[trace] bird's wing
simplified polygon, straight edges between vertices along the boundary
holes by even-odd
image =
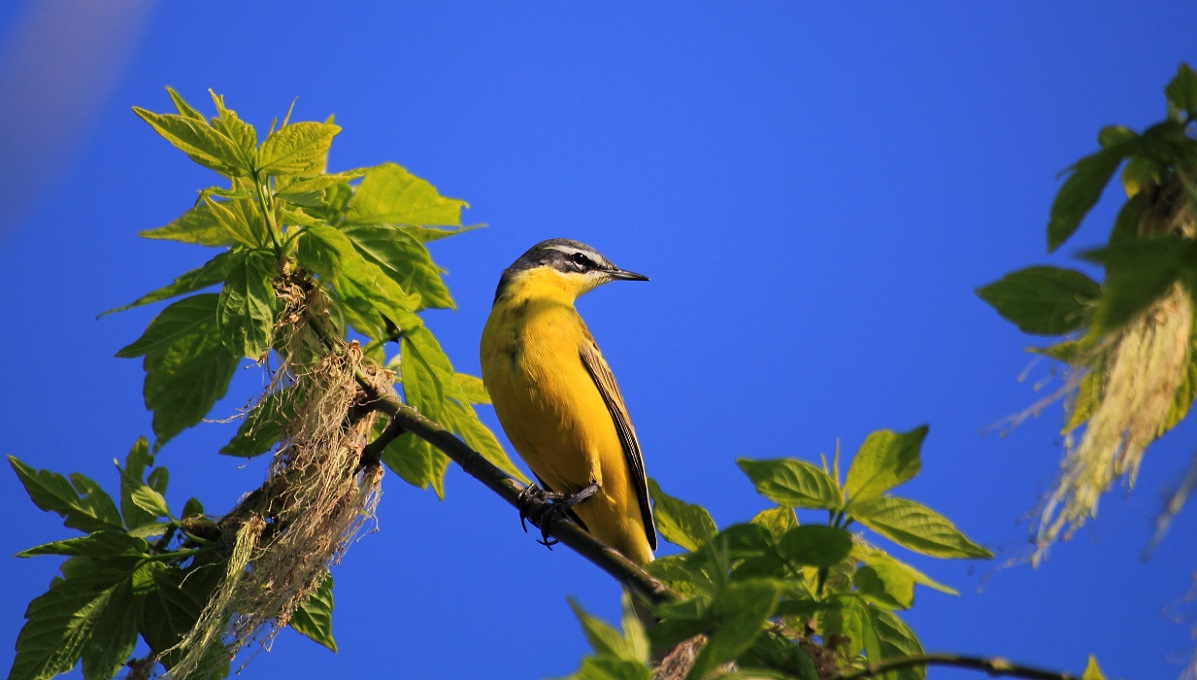
[[[589,337],[582,347],[580,353],[583,364],[600,392],[615,425],[628,466],[632,485],[636,494],[649,544],[654,551],[657,547],[657,539],[649,497],[647,482],[642,453],[622,397],[614,377],[594,342]]]

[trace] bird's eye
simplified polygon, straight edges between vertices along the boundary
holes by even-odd
[[[577,265],[586,266],[591,264],[590,259],[584,254],[579,252],[575,252],[570,255],[570,260]]]

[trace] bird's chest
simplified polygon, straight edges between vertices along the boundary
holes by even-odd
[[[597,451],[615,435],[605,405],[581,359],[581,344],[592,341],[582,321],[572,309],[540,308],[531,302],[528,306],[516,305],[491,317],[484,333],[483,376],[497,415],[514,446],[542,480],[558,490],[574,490],[602,476],[598,469]]]

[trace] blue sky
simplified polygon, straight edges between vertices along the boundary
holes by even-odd
[[[922,475],[904,490],[998,553],[993,563],[949,563],[896,552],[962,593],[958,598],[923,590],[905,618],[930,650],[996,655],[1077,673],[1094,652],[1110,677],[1175,678],[1192,649],[1193,605],[1183,603],[1197,565],[1195,513],[1186,510],[1150,562],[1139,561],[1162,497],[1187,464],[1197,426],[1185,423],[1149,451],[1135,490],[1104,498],[1100,517],[1035,571],[1025,564],[1029,515],[1060,461],[1058,407],[1001,437],[990,426],[1039,398],[1031,384],[1049,374],[1041,363],[1020,383],[1031,343],[974,296],[973,288],[1030,263],[1070,263],[1074,249],[1047,258],[1043,230],[1060,171],[1096,146],[1096,130],[1114,122],[1140,129],[1163,116],[1162,88],[1182,60],[1196,61],[1197,5],[1188,2],[930,3],[464,3],[95,3],[41,0],[0,5],[0,198],[6,207],[0,221],[0,450],[36,467],[85,474],[115,489],[112,464],[151,424],[141,400],[141,365],[111,356],[139,334],[156,310],[142,309],[96,321],[96,313],[129,301],[210,257],[201,247],[138,240],[134,232],[173,220],[214,177],[160,140],[129,108],[168,109],[167,84],[207,111],[210,86],[246,119],[264,128],[298,96],[297,119],[338,118],[332,170],[395,161],[472,206],[464,218],[489,227],[432,245],[459,308],[426,316],[459,370],[478,373],[477,342],[500,271],[537,240],[563,235],[590,243],[621,266],[650,275],[653,283],[604,287],[579,304],[623,388],[652,475],[668,493],[709,507],[720,526],[747,519],[766,506],[733,464],[737,455],[764,458],[853,451],[870,431],[930,424]],[[544,677],[570,673],[587,647],[564,599],[571,594],[596,614],[616,616],[618,589],[607,577],[563,548],[549,553],[520,531],[515,512],[455,469],[450,471],[445,502],[387,476],[376,531],[352,547],[335,573],[337,655],[287,631],[253,661],[242,677]],[[216,512],[261,482],[264,466],[214,455],[234,426],[210,424],[176,438],[158,457],[171,470],[171,504],[195,495]],[[53,559],[1,559],[0,649],[12,650],[25,604],[50,582]],[[6,517],[0,554],[71,534],[56,518],[35,510],[12,474],[0,474]],[[1069,247],[1079,250],[1102,240],[1119,197],[1112,191]],[[253,368],[242,371],[215,415],[231,415],[261,384]],[[931,678],[982,677],[938,668]]]

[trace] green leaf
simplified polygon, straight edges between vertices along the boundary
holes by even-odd
[[[63,566],[67,578],[55,579],[47,592],[31,601],[25,613],[26,622],[17,638],[16,653],[9,675],[10,679],[47,678],[68,672],[82,656],[91,678],[106,670],[109,678],[126,659],[132,648],[128,628],[105,630],[101,624],[111,626],[122,621],[121,612],[129,609],[132,601],[128,578],[137,561],[131,558],[101,559],[75,557]],[[100,649],[98,644],[115,644],[111,650]]]
[[[631,639],[626,639],[619,631],[599,619],[588,614],[572,596],[568,601],[570,606],[582,627],[584,635],[598,657],[606,657],[643,663],[648,660],[648,645],[642,629],[632,631]],[[633,615],[630,621],[635,628],[638,623]]]
[[[404,231],[423,243],[426,243],[457,235],[487,226],[483,224],[475,224],[449,229],[430,228],[416,225],[400,225]]]
[[[885,659],[920,656],[924,653],[923,647],[913,632],[893,613],[877,607],[865,606],[863,610],[866,616],[865,622],[877,644],[875,650],[869,650],[868,659],[873,662]],[[917,665],[892,671],[875,676],[886,680],[924,680],[926,673],[925,666]]]
[[[688,503],[663,493],[656,481],[650,478],[648,484],[650,495],[653,501],[654,517],[657,529],[664,539],[689,551],[694,551],[717,534],[717,528],[709,513],[700,505]]]
[[[1025,333],[1044,335],[1061,335],[1084,327],[1091,316],[1094,304],[1101,294],[1101,286],[1079,271],[1043,266],[1036,266],[1010,273],[995,282],[976,289],[977,295],[990,305],[1004,318],[1018,326]]]
[[[156,446],[160,446],[184,429],[198,423],[225,392],[239,359],[227,351],[221,343],[216,326],[218,296],[214,294],[200,294],[179,301],[165,308],[149,325],[141,338],[118,352],[119,357],[145,356],[144,365],[146,376],[144,395],[147,408],[154,412],[153,426],[157,439]]]
[[[1127,145],[1120,144],[1097,152],[1083,158],[1070,168],[1070,174],[1058,192],[1052,206],[1047,231],[1048,252],[1053,252],[1074,233],[1087,213],[1099,199],[1105,187],[1128,151]]]
[[[932,579],[912,566],[897,559],[878,549],[859,546],[854,546],[854,552],[857,558],[874,569],[879,577],[886,583],[907,581],[923,585],[950,595],[959,595],[956,590]]]
[[[332,575],[328,573],[317,588],[310,594],[290,618],[288,625],[298,632],[335,653],[338,648],[332,634],[332,614],[334,606]]]
[[[829,568],[843,561],[852,551],[852,537],[848,531],[835,527],[823,525],[807,525],[796,527],[786,532],[778,541],[777,550],[782,557],[794,563],[822,568]]]
[[[491,400],[482,380],[476,376],[460,373],[456,373],[454,377],[454,381],[467,403],[474,405],[479,404],[490,404]]]
[[[150,323],[139,339],[119,350],[115,356],[122,358],[132,358],[166,350],[182,338],[194,335],[198,332],[215,324],[215,315],[218,298],[217,294],[200,294],[180,300],[164,308]]]
[[[147,239],[170,240],[186,243],[208,246],[232,246],[241,241],[238,231],[230,231],[216,215],[206,201],[198,204],[173,221],[161,227],[139,232],[139,236]]]
[[[652,670],[644,663],[612,658],[585,657],[578,671],[566,680],[650,680],[654,677]]]
[[[906,433],[896,433],[886,430],[871,433],[857,452],[847,472],[844,491],[850,504],[877,497],[914,477],[921,470],[920,448],[929,428],[924,425]]]
[[[153,291],[126,305],[102,312],[97,318],[136,307],[156,302],[196,291],[224,281],[230,271],[245,255],[244,251],[227,251],[219,254],[199,268],[186,273],[177,278],[173,283]]]
[[[439,497],[443,499],[443,477],[448,465],[448,458],[440,451],[415,435],[405,434],[392,441],[383,451],[382,461],[405,481],[419,489],[426,489],[432,486]]]
[[[151,571],[149,587],[143,598],[139,620],[140,632],[152,652],[163,656],[162,663],[169,669],[180,659],[184,650],[172,649],[193,626],[209,600],[214,589],[221,581],[225,570],[225,561],[200,563],[187,569],[173,567]],[[223,645],[216,644],[200,667],[209,668],[211,663],[218,669],[223,667],[226,675],[228,664]]]
[[[349,238],[332,226],[306,227],[299,242],[298,253],[300,264],[333,287],[337,295],[357,316],[358,323],[365,324],[357,329],[375,340],[392,336],[392,326],[404,331],[409,331],[421,325],[420,318],[411,312],[419,306],[419,296],[406,293],[376,265],[366,260],[357,252]]]
[[[324,170],[325,160],[333,138],[342,129],[334,124],[311,122],[300,122],[290,125],[286,125],[269,135],[258,150],[257,157],[257,166],[260,172],[269,175],[285,175],[318,172]]]
[[[1062,435],[1070,432],[1086,422],[1096,410],[1100,404],[1103,396],[1105,375],[1103,370],[1091,370],[1081,378],[1077,387],[1077,391],[1072,401],[1071,408],[1067,410],[1068,419],[1061,431]]]
[[[420,296],[420,308],[442,308],[455,309],[455,304],[441,277],[441,270],[433,261],[426,247],[398,226],[381,224],[349,224],[342,232],[350,239],[357,250],[366,260],[376,265],[403,290]]]
[[[460,210],[467,205],[464,201],[442,197],[430,183],[407,172],[404,168],[392,163],[386,163],[370,170],[357,188],[348,205],[345,219],[348,224],[379,224],[456,226],[460,224]]]
[[[726,662],[734,660],[752,644],[777,606],[780,590],[775,582],[763,579],[756,579],[729,583],[718,595],[712,606],[714,621],[707,642],[696,658],[689,677],[702,678]]]
[[[1111,125],[1101,129],[1098,134],[1098,142],[1102,148],[1108,148],[1112,147],[1135,140],[1139,136],[1134,131],[1123,126]]]
[[[479,419],[474,409],[467,404],[450,401],[444,404],[444,408],[440,415],[440,423],[459,435],[469,446],[491,463],[510,476],[524,483],[528,483],[526,476],[510,459],[495,436]]]
[[[763,526],[768,529],[775,538],[779,538],[788,531],[798,525],[794,509],[786,506],[778,506],[760,512],[751,519],[751,523]]]
[[[117,467],[121,475],[120,496],[120,510],[125,527],[134,528],[153,522],[156,518],[143,510],[134,503],[130,497],[133,489],[144,484],[143,479],[147,469],[153,465],[153,458],[149,452],[148,441],[143,437],[139,437],[132,447],[127,455],[124,468]]]
[[[225,107],[223,97],[210,90],[209,91],[217,110],[218,116],[212,120],[212,126],[226,135],[232,142],[238,153],[238,166],[253,168],[257,139],[256,132],[253,126],[241,120],[235,112]]]
[[[99,557],[130,556],[148,555],[150,546],[144,539],[133,537],[121,531],[109,530],[98,530],[83,536],[44,544],[18,552],[15,556],[24,558],[42,555],[53,555]]]
[[[249,458],[268,452],[283,436],[283,426],[293,416],[295,395],[284,389],[271,392],[255,406],[247,414],[230,442],[220,449],[219,454]]]
[[[133,111],[165,139],[184,152],[195,162],[228,177],[244,177],[252,174],[252,168],[246,166],[240,155],[234,142],[225,135],[206,124],[191,117],[171,114],[158,114],[133,106]]]
[[[147,485],[143,485],[131,490],[130,499],[135,505],[156,518],[161,517],[171,518],[168,506],[162,495]]]
[[[54,512],[63,517],[65,526],[87,532],[124,528],[120,514],[112,500],[96,483],[80,474],[72,474],[69,480],[61,475],[47,470],[35,470],[10,455],[8,460],[34,504],[43,511]]]
[[[192,107],[172,88],[168,86],[166,89],[179,115],[206,124],[206,119],[204,115]]]
[[[312,201],[310,205],[328,205],[322,198],[325,190],[341,185],[346,185],[350,181],[361,178],[369,172],[371,168],[359,168],[335,173],[327,173],[323,172],[306,176],[301,174],[277,178],[275,195],[297,205],[309,205],[305,200],[296,200],[300,197],[319,198],[320,200]]]
[[[1166,293],[1197,258],[1197,247],[1191,240],[1160,236],[1127,240],[1111,241],[1109,247],[1083,254],[1085,258],[1103,263],[1106,268],[1104,291],[1095,311],[1089,333],[1089,338],[1098,338],[1121,327]]]
[[[922,505],[906,499],[890,497],[880,497],[853,506],[850,513],[852,517],[874,531],[907,548],[933,557],[956,558],[993,558],[992,552],[971,542],[945,517]]]
[[[1178,68],[1176,75],[1172,81],[1165,87],[1165,94],[1168,102],[1178,110],[1185,113],[1191,117],[1197,116],[1197,74],[1188,64],[1182,63]]]
[[[862,565],[854,572],[853,579],[856,593],[873,605],[888,609],[908,609],[913,605],[914,582],[899,571],[881,573],[872,566]]]
[[[781,506],[814,509],[839,509],[841,505],[841,496],[835,481],[821,469],[806,462],[793,459],[757,460],[738,458],[736,462],[753,483],[758,493]]]
[[[82,670],[85,680],[104,680],[115,677],[130,658],[138,641],[136,602],[132,584],[127,580],[111,589],[102,608],[97,615],[95,624],[85,642],[82,651]]]
[[[273,337],[277,299],[271,284],[276,275],[276,261],[268,252],[254,251],[249,253],[232,267],[222,288],[218,303],[217,325],[220,332],[220,338],[226,349],[232,354],[256,360],[269,351]]]
[[[835,594],[830,599],[832,606],[818,610],[819,628],[823,639],[839,639],[834,649],[842,664],[855,662],[857,654],[868,645],[876,649],[876,635],[865,635],[866,619],[866,603],[854,593]]]
[[[208,196],[204,196],[202,205],[206,205],[213,218],[224,232],[238,243],[254,248],[265,246],[267,228],[253,201],[245,199],[236,199],[224,201],[218,201]]]

